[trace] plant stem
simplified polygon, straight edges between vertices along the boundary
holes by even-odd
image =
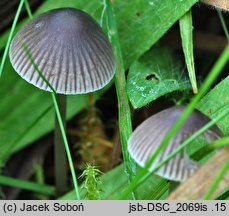
[[[71,172],[72,176],[72,178],[76,194],[76,198],[79,200],[80,200],[80,196],[79,191],[77,180],[74,168],[73,162],[70,151],[66,135],[64,127],[58,105],[56,98],[56,94],[53,92],[51,93],[56,113],[60,128],[60,129],[64,143],[66,152],[67,154],[68,159]]]
[[[35,178],[37,183],[40,184],[45,184],[45,179],[44,172],[43,161],[39,163],[34,166]],[[36,199],[42,200],[46,200],[50,198],[46,195],[42,194],[38,194],[36,197]]]
[[[58,121],[64,144],[67,155],[72,176],[72,178],[76,194],[76,197],[79,201],[80,197],[79,190],[76,176],[72,159],[70,150],[65,131],[63,122],[62,121],[61,115],[56,97],[56,93],[54,88],[52,86],[47,80],[42,73],[35,62],[30,52],[29,51],[28,47],[26,44],[22,44],[28,57],[31,62],[31,63],[39,75],[43,80],[49,87],[52,91],[52,93],[51,93],[54,106]]]
[[[57,95],[55,91],[51,85],[44,76],[35,63],[32,57],[31,52],[30,54],[26,44],[23,44],[25,50],[32,64],[43,80],[51,89],[53,98],[54,106],[56,111],[55,126],[54,152],[55,158],[55,175],[56,187],[58,195],[59,195],[66,191],[67,187],[67,172],[66,157],[64,149],[65,148],[68,155],[69,163],[72,163],[72,160],[65,132],[65,128],[66,118],[65,119],[66,111],[66,96],[62,95]],[[78,190],[78,186],[74,179],[74,184],[76,184],[77,197],[79,197]],[[72,173],[76,179],[73,163],[72,166],[73,170],[71,169]]]
[[[28,0],[26,0],[24,1],[27,12],[30,19],[34,18],[33,17],[31,9],[29,5]]]
[[[6,176],[4,176],[0,175],[0,184],[23,189],[39,193],[50,195],[55,195],[55,187],[37,183],[24,180],[14,178]]]
[[[1,77],[4,67],[4,66],[9,49],[12,38],[17,24],[18,19],[24,3],[25,3],[25,5],[29,18],[32,19],[33,17],[28,1],[29,0],[21,0],[20,2],[15,16],[14,19],[10,32],[6,45],[3,55],[3,56],[0,67],[0,77]]]
[[[6,59],[9,49],[10,45],[15,29],[18,19],[24,3],[24,0],[21,0],[20,2],[15,16],[14,19],[10,32],[6,45],[3,55],[0,67],[0,77],[1,77],[4,67]]]
[[[128,152],[127,147],[127,143],[132,131],[131,115],[130,111],[129,102],[126,91],[126,86],[125,73],[120,44],[118,34],[116,23],[115,15],[113,9],[111,5],[110,0],[105,0],[104,2],[106,10],[107,16],[108,32],[111,43],[113,48],[116,64],[115,83],[118,101],[119,119],[119,123],[120,139],[121,143],[124,162],[125,169],[130,183],[134,177],[136,172],[136,164],[131,158]]]
[[[221,148],[226,146],[229,145],[229,136],[225,137],[224,137],[213,142],[211,145],[212,148],[215,149]]]
[[[221,11],[217,9],[218,14],[223,28],[225,34],[228,41],[229,43],[229,34],[225,21]]]
[[[61,133],[60,127],[58,121],[57,115],[55,115],[55,136],[54,143],[55,169],[55,178],[56,188],[58,195],[60,195],[67,191],[67,181],[68,177],[67,166],[67,161],[63,139]],[[63,123],[64,129],[66,128],[66,96],[64,95],[57,95],[56,97],[58,106],[60,111],[61,118]]]

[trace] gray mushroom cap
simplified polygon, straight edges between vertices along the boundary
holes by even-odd
[[[51,90],[39,75],[32,64],[25,49],[27,47],[36,65],[48,81],[53,87],[57,93],[66,94],[78,94],[92,92],[97,90],[103,87],[111,80],[115,73],[114,58],[111,46],[107,38],[98,24],[86,13],[77,9],[71,8],[62,8],[49,11],[40,15],[29,22],[17,33],[12,42],[10,48],[10,60],[14,68],[22,78],[39,88],[50,92]]]
[[[158,147],[161,143],[166,135],[173,125],[178,119],[182,113],[185,107],[183,106],[174,106],[174,107],[164,110],[150,117],[137,127],[131,136],[128,142],[128,150],[133,159],[141,166],[144,167],[147,162]],[[172,138],[168,144],[160,154],[150,168],[150,170],[154,169],[156,165],[162,161],[180,145],[183,141],[202,127],[210,121],[210,119],[202,113],[195,109],[185,122],[176,135]],[[156,174],[167,179],[175,181],[183,181],[187,179],[198,167],[198,163],[190,159],[184,151],[177,154],[162,167],[156,172]],[[203,134],[207,141],[211,142],[218,138],[222,136],[222,133],[216,125],[214,125]]]

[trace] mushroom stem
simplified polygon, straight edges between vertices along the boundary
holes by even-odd
[[[91,92],[89,93],[88,94],[88,104],[90,108],[93,108],[95,106],[95,102],[93,93]]]
[[[66,192],[67,188],[67,161],[65,148],[62,137],[60,128],[57,117],[56,115],[55,120],[55,136],[54,145],[55,165],[55,181],[57,193],[60,194]],[[66,96],[64,95],[57,95],[56,98],[57,98],[57,102],[59,107],[62,120],[63,124],[66,129]]]

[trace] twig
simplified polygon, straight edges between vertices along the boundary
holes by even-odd
[[[210,5],[214,7],[220,8],[220,9],[224,10],[229,11],[229,1],[227,0],[200,0],[204,3]]]
[[[114,52],[116,62],[116,66],[115,83],[118,101],[119,117],[119,123],[120,137],[125,168],[127,174],[129,179],[129,182],[134,178],[135,174],[135,167],[136,167],[135,163],[131,158],[128,152],[127,148],[127,144],[130,134],[131,136],[132,130],[131,115],[130,110],[129,103],[126,91],[126,87],[125,72],[123,62],[122,55],[116,23],[115,16],[111,5],[110,0],[104,0],[105,5],[107,14],[109,34],[110,39]]]

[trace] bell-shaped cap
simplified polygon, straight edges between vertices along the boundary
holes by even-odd
[[[131,136],[128,142],[128,150],[133,159],[141,166],[144,167],[147,162],[163,140],[168,132],[181,115],[185,107],[183,106],[176,106],[164,110],[150,117],[137,127]],[[187,138],[193,134],[202,127],[210,121],[210,119],[199,111],[195,109],[191,114],[177,133],[159,155],[150,168],[152,170],[181,144]],[[162,167],[156,172],[156,174],[167,179],[175,181],[183,181],[187,179],[198,167],[198,163],[190,159],[188,155],[184,151],[177,154]],[[209,143],[218,138],[222,136],[222,134],[218,127],[215,125],[207,130],[203,135]]]
[[[80,10],[72,8],[62,8],[51,10],[42,14],[28,22],[15,36],[11,44],[9,53],[11,62],[14,68],[22,78],[39,88],[48,91],[52,91],[39,75],[32,63],[31,58],[27,57],[29,51],[34,62],[47,80],[52,86],[57,93],[66,94],[78,94],[96,91],[106,85],[112,78],[115,72],[114,59],[112,48],[106,36],[98,24],[87,14]],[[28,50],[26,53],[26,46]]]

